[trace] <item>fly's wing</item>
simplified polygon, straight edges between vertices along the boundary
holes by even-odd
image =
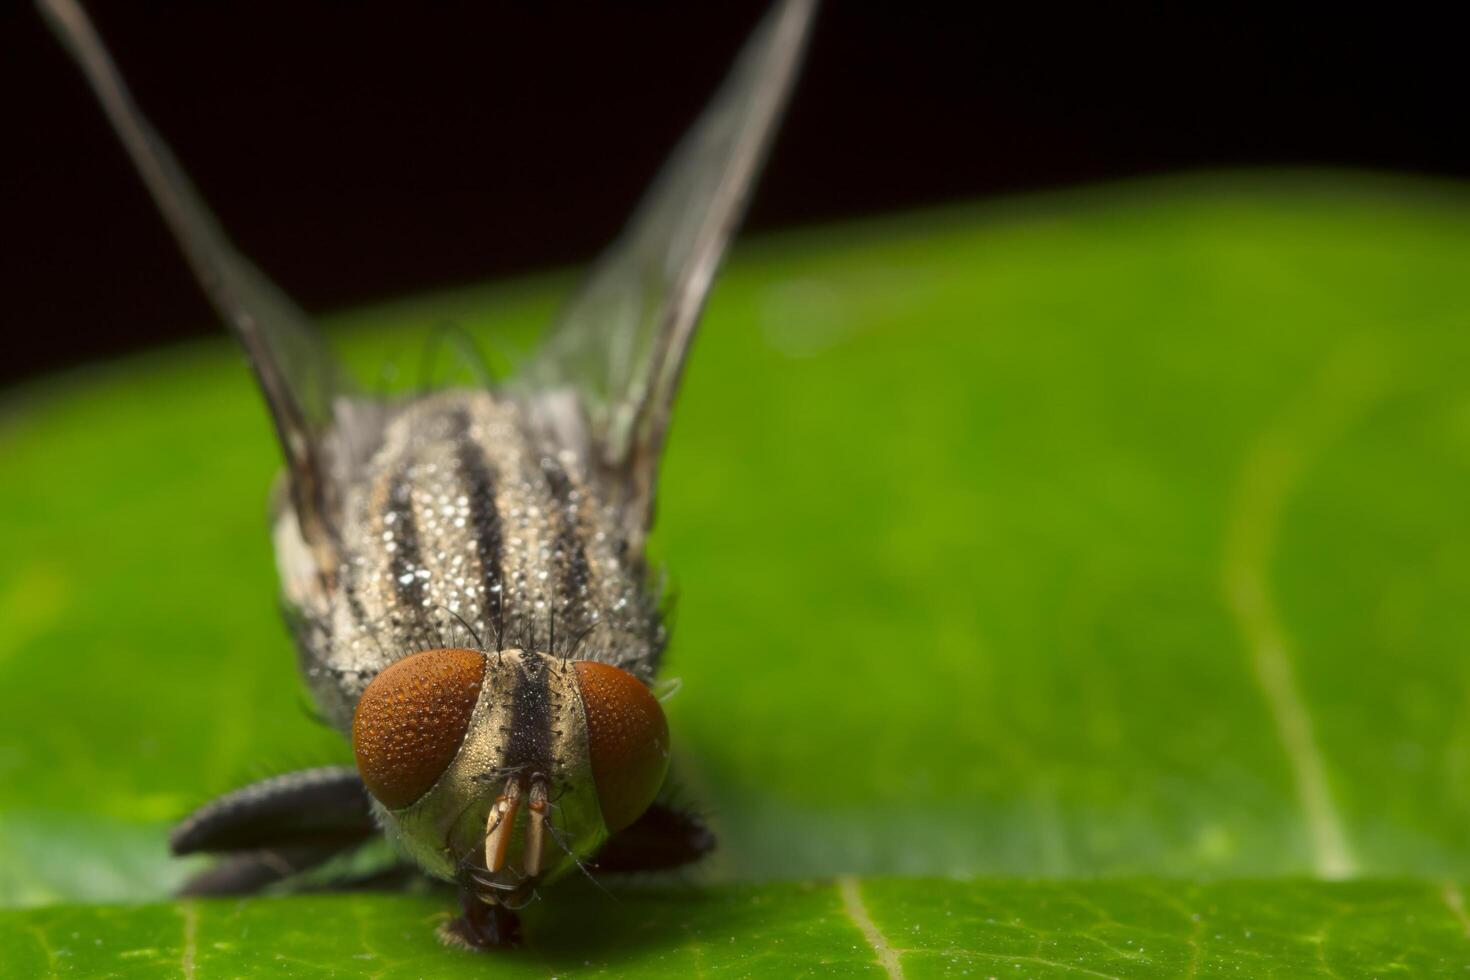
[[[651,523],[657,465],[681,371],[704,304],[724,252],[738,224],[795,79],[815,7],[815,0],[781,0],[753,33],[720,91],[681,143],[618,242],[598,262],[584,286],[565,309],[522,375],[527,394],[541,409],[542,421],[565,443],[583,442],[623,510],[631,543],[640,544]]]
[[[42,14],[83,72],[206,293],[244,349],[263,392],[285,455],[292,497],[303,537],[321,568],[329,568],[335,543],[334,490],[329,477],[326,441],[346,387],[340,369],[300,309],[246,259],[235,250],[170,151],[138,109],[86,14],[74,0],[37,0]]]

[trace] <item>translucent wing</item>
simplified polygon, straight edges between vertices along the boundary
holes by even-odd
[[[584,427],[589,450],[610,476],[610,488],[621,494],[631,538],[638,542],[651,523],[656,469],[683,363],[720,260],[736,228],[790,92],[815,8],[815,0],[781,0],[753,33],[720,91],[677,149],[618,242],[599,260],[586,284],[565,309],[523,376],[532,391],[539,391],[551,423],[563,432]],[[568,411],[582,414],[570,425]],[[574,403],[565,396],[571,391],[578,393]]]
[[[86,14],[74,0],[37,0],[44,17],[80,67],[175,236],[201,285],[244,349],[261,386],[286,457],[292,495],[304,539],[321,557],[333,545],[332,496],[323,448],[337,397],[347,389],[339,369],[301,310],[234,248],[169,150],[137,108]]]

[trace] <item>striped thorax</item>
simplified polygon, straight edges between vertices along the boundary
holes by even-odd
[[[386,427],[382,446],[345,496],[340,561],[329,589],[297,565],[304,553],[296,522],[286,510],[275,521],[278,565],[297,628],[303,669],[327,718],[345,731],[365,685],[383,668],[410,653],[445,646],[472,645],[485,649],[517,648],[608,663],[650,680],[665,638],[641,554],[629,548],[622,523],[580,455],[546,435],[522,403],[484,391],[447,392],[404,405]]]

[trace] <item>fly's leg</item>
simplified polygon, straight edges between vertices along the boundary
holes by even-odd
[[[476,951],[494,949],[514,948],[521,945],[522,937],[518,914],[498,902],[489,900],[472,886],[462,886],[460,892],[462,915],[440,926],[439,933],[441,940],[449,945]]]
[[[635,822],[611,837],[594,859],[594,870],[599,873],[619,873],[668,870],[693,863],[711,852],[715,848],[716,839],[701,817],[693,812],[655,803]]]
[[[300,873],[321,865],[347,848],[342,846],[307,845],[278,847],[226,854],[212,866],[188,879],[178,890],[179,897],[210,897],[248,895]]]
[[[206,804],[179,824],[170,835],[170,848],[175,855],[202,853],[221,855],[224,859],[183,885],[183,895],[247,894],[314,867],[369,840],[376,832],[366,793],[355,770],[342,767],[326,767],[285,774],[243,787]]]

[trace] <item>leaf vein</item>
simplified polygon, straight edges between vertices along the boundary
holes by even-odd
[[[181,975],[187,980],[194,980],[196,973],[197,938],[198,924],[198,909],[194,903],[185,901],[176,906],[182,920],[183,932],[182,952],[180,962]]]
[[[890,945],[868,912],[862,898],[858,879],[852,875],[845,875],[836,879],[846,915],[862,934],[874,952],[878,963],[885,971],[890,980],[905,980],[899,956],[899,951]]]
[[[1333,359],[1301,399],[1267,427],[1250,450],[1241,471],[1228,522],[1224,552],[1223,582],[1228,607],[1248,647],[1252,670],[1286,754],[1312,846],[1316,872],[1327,879],[1354,875],[1357,867],[1329,788],[1323,755],[1315,737],[1311,718],[1296,677],[1291,643],[1269,590],[1268,571],[1285,506],[1314,457],[1350,423],[1382,385],[1369,351],[1354,346]]]

